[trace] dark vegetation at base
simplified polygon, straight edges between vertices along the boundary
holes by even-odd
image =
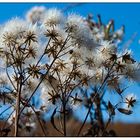
[[[116,135],[118,137],[133,137],[140,136],[140,124],[134,124],[136,123],[130,124],[129,124],[121,122],[116,122],[118,123],[113,123],[109,125],[107,131],[108,129],[108,132],[113,130],[116,134],[114,136]],[[73,137],[73,136],[75,137],[76,136],[81,125],[81,123],[75,120],[71,119],[67,124],[67,136]],[[47,128],[45,128],[46,132],[46,135],[50,137],[52,137],[63,136],[56,130],[55,130],[50,122],[44,122],[44,126]],[[39,125],[38,126],[36,130],[32,136],[34,137],[38,136],[41,137],[45,135],[43,134],[41,129]],[[85,124],[85,125],[80,136],[82,136],[86,133],[88,132],[85,132],[91,128],[91,125],[89,124]],[[13,130],[12,128],[11,130],[8,134],[8,136],[12,136],[14,131]],[[23,130],[20,131],[20,136],[23,136],[24,138],[25,134],[23,132]],[[0,129],[3,126],[3,122],[0,122]],[[58,123],[56,120],[56,124]],[[0,136],[2,136],[1,134],[0,132]],[[5,133],[6,135],[6,132]],[[26,135],[27,137],[27,134]]]

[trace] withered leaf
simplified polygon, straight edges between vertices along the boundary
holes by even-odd
[[[46,106],[41,106],[40,109],[41,111],[45,111]]]
[[[124,114],[129,115],[133,113],[133,111],[121,108],[118,108],[118,111]]]
[[[111,54],[110,60],[113,61],[117,60],[117,55],[115,54]]]
[[[51,123],[56,130],[61,133],[63,133],[56,127],[55,123],[54,118],[57,111],[57,107],[56,107],[53,112],[51,118]]]
[[[132,64],[136,62],[133,58],[131,58],[130,54],[126,53],[127,54],[123,55],[122,60],[123,61],[126,63],[128,62],[126,61],[130,61]]]
[[[115,115],[115,110],[113,106],[109,100],[108,105],[108,110],[110,114],[111,115]]]

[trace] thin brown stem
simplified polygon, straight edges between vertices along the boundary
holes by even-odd
[[[12,80],[11,79],[7,69],[6,67],[6,73],[8,78],[12,85],[15,90],[17,90]]]
[[[109,114],[109,118],[106,124],[102,133],[102,137],[103,136],[105,132],[107,129],[107,128],[109,125],[111,121],[111,119],[113,115],[113,113],[117,108],[119,104],[126,103],[124,102],[120,102],[115,105],[113,111],[112,109],[110,116]]]
[[[102,136],[104,136],[104,134],[111,121],[111,117],[110,116],[106,124],[102,133]]]
[[[37,67],[38,65],[41,61],[45,54],[45,51],[48,47],[51,40],[51,38],[50,38],[45,48],[44,52],[41,56],[36,64]],[[29,79],[31,75],[28,75],[26,79],[24,79],[23,84]]]
[[[63,119],[64,131],[64,137],[68,136],[67,135],[66,126],[66,104],[64,102],[63,109]]]
[[[47,76],[54,63],[57,59],[60,53],[66,44],[69,36],[66,37],[68,38],[66,38],[64,43],[59,51],[56,56],[51,63],[46,73],[45,73],[40,81],[31,95],[27,101],[24,106],[21,110],[19,114],[23,113],[22,112],[28,104],[33,96],[36,92],[45,78],[46,76],[46,74]]]
[[[46,134],[46,132],[44,128],[38,115],[33,106],[31,106],[31,107],[34,112],[39,123],[41,128],[44,135],[44,136],[48,136]]]
[[[106,81],[108,78],[110,73],[116,62],[115,60],[111,67],[109,71],[108,69],[108,72],[105,78],[100,87],[95,94],[93,100],[94,101],[96,97],[106,82]],[[78,135],[76,136],[79,136],[85,124],[89,114],[90,114],[90,113],[92,106],[93,103],[92,102],[89,108],[83,123],[78,132]]]
[[[83,123],[82,124],[82,125],[79,130],[78,133],[77,137],[78,136],[79,136],[85,124],[89,114],[90,114],[90,111],[92,107],[92,102],[89,108],[85,118]]]
[[[16,103],[16,110],[15,123],[15,127],[14,136],[18,136],[18,128],[19,120],[20,114],[19,116],[20,110],[20,98],[22,86],[22,82],[20,79],[20,85],[19,90],[17,94]]]
[[[20,111],[20,106],[21,98],[22,84],[22,72],[23,74],[22,68],[22,64],[20,64],[18,74],[19,72],[19,83],[17,80],[17,90],[16,105],[16,110],[15,121],[15,125],[14,136],[18,136],[18,131],[19,125],[20,113],[19,115]]]
[[[20,103],[20,96],[19,95],[21,94],[18,93],[16,101],[16,111],[15,122],[14,135],[15,137],[18,136],[18,127],[19,117]]]

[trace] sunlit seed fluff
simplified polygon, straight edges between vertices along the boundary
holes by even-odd
[[[30,97],[32,93],[35,89],[37,86],[39,82],[39,79],[30,77],[29,79],[25,84],[25,85],[22,90],[22,93],[25,93],[20,96],[25,99]]]
[[[40,97],[42,105],[46,107],[46,109],[47,109],[58,106],[58,107],[62,106],[60,104],[60,100],[57,98],[53,98],[56,97],[56,92],[50,85],[46,86],[45,82],[44,84],[43,82],[41,91],[40,96]]]
[[[69,29],[73,29],[70,31],[74,31],[74,30],[79,28],[81,26],[85,26],[84,20],[83,17],[80,16],[75,14],[69,14],[67,18],[66,25],[66,27]]]
[[[137,63],[133,63],[135,64],[127,64],[125,67],[124,75],[130,80],[133,81],[139,82],[140,80],[140,75],[139,77],[140,73],[140,65]]]
[[[63,24],[64,20],[64,16],[61,11],[55,8],[51,8],[52,9],[48,9],[46,12],[44,20],[44,24],[47,26],[55,26],[53,25]]]
[[[95,81],[95,83],[97,83],[102,84],[102,83],[105,78],[107,74],[107,71],[103,68],[105,67],[101,67],[101,68],[96,69],[95,73],[95,77],[92,79],[94,79],[93,82]]]
[[[116,48],[115,44],[112,43],[108,41],[103,41],[102,40],[101,45],[99,48],[99,54],[100,52],[104,60],[105,61],[111,57],[111,54],[116,54],[117,49]]]
[[[35,23],[34,25],[31,23],[29,24],[25,21],[19,18],[15,18],[11,20],[5,24],[3,29],[2,36],[3,39],[3,36],[7,34],[11,34],[16,40],[15,40],[16,42],[18,38],[20,42],[21,40],[22,42],[22,38],[24,41],[24,36],[29,32],[31,32],[36,35],[38,35],[39,31],[40,33],[39,29]]]
[[[72,40],[74,44],[78,44],[79,47],[86,47],[87,49],[91,49],[96,48],[97,44],[95,41],[94,36],[93,37],[92,33],[89,28],[85,22],[83,17],[80,16],[75,14],[72,14],[68,16],[66,23],[66,27],[69,33],[70,31],[71,35],[71,36],[73,40]]]
[[[95,40],[100,43],[101,42],[104,40],[105,35],[103,31],[99,31],[99,32],[95,34]]]
[[[39,33],[40,28],[36,26],[38,25],[36,24],[32,24],[32,23],[28,25],[27,28],[28,33],[30,30],[30,32]]]
[[[60,45],[65,41],[68,35],[65,31],[65,30],[61,25],[57,25],[54,27],[48,27],[43,30],[45,30],[44,34],[49,37],[53,38],[57,38],[58,45],[60,42]],[[67,46],[67,43],[64,45]]]
[[[123,55],[128,54],[132,55],[133,54],[132,50],[128,49],[124,49],[120,54],[120,56]]]
[[[34,23],[32,24],[38,23],[42,23],[43,22],[46,10],[47,9],[43,6],[36,6],[32,8],[27,12],[26,16],[26,20],[30,23]]]
[[[10,82],[8,78],[6,73],[4,72],[0,72],[1,77],[0,78],[0,85],[1,87],[6,86],[7,86],[11,83]]]
[[[7,32],[11,33],[16,34],[23,32],[24,32],[27,26],[26,22],[23,20],[19,18],[14,18],[12,19],[6,23],[3,29],[3,33]]]
[[[121,40],[123,38],[124,34],[124,26],[123,26],[115,32],[113,36],[115,38],[117,38]]]
[[[76,94],[74,93],[72,94],[70,99],[69,100],[69,106],[73,109],[71,110],[75,111],[81,107],[83,102],[83,96],[77,89]]]
[[[3,30],[1,34],[0,41],[1,39],[2,47],[4,47],[6,45],[10,45],[10,46],[15,44],[16,43],[23,43],[24,41],[24,34],[27,29],[27,23],[23,20],[19,18],[13,18],[13,19],[9,21],[4,25]]]
[[[93,34],[95,39],[98,43],[102,42],[104,39],[105,35],[104,31],[102,27],[99,28],[95,26],[92,31]]]
[[[92,35],[90,30],[88,30],[90,29],[85,27],[81,29],[75,34],[74,39],[75,37],[75,42],[79,44],[80,47],[84,47],[91,50],[97,47],[98,45],[95,40],[93,35]]]

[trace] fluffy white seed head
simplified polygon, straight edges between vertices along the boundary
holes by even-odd
[[[61,24],[64,22],[64,17],[61,11],[55,8],[51,8],[53,9],[48,9],[46,12],[44,20],[44,24],[47,26],[52,26],[56,25]]]
[[[30,23],[34,23],[32,24],[38,23],[42,23],[43,22],[46,10],[47,9],[43,6],[36,6],[34,7],[28,11],[26,15],[26,20]]]

